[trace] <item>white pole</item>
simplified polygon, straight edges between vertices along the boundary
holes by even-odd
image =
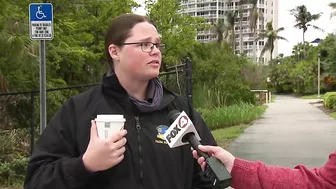
[[[320,99],[320,51],[318,54],[318,94],[317,98]]]

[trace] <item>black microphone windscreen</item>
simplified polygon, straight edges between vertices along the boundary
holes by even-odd
[[[169,120],[171,124],[172,124],[181,113],[180,111],[176,110],[172,110],[168,115]]]

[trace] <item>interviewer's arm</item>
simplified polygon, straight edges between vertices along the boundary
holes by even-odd
[[[330,154],[328,162],[321,168],[309,169],[302,165],[297,165],[294,169],[274,166],[268,166],[261,162],[255,162],[244,160],[239,158],[235,158],[233,168],[231,173],[232,175],[232,186],[236,189],[241,189],[245,188],[254,189],[274,189],[272,188],[281,189],[336,189],[336,153],[332,153],[334,154]]]

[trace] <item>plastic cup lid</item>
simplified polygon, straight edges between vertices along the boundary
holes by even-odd
[[[123,115],[113,114],[104,114],[102,115],[97,115],[97,118],[95,119],[102,120],[124,120],[124,119]]]

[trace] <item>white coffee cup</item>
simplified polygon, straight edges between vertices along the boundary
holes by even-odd
[[[107,138],[116,132],[121,130],[124,128],[125,118],[124,119],[123,115],[111,114],[104,114],[102,115],[97,115],[97,118],[95,119],[97,127],[98,133],[98,137],[102,139],[106,139]]]

